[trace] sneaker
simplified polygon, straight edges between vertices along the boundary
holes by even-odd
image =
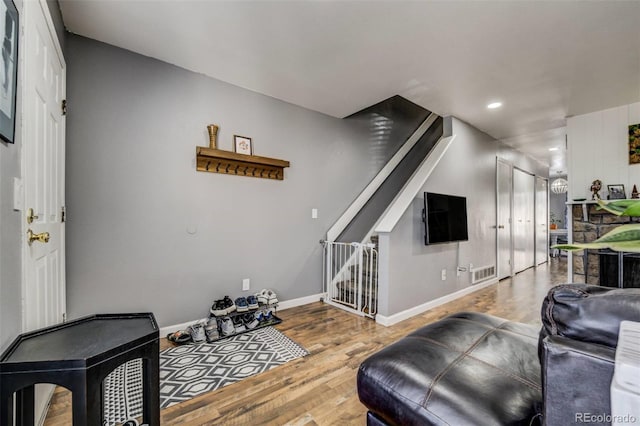
[[[220,337],[218,329],[218,326],[217,319],[214,317],[210,318],[204,328],[207,342],[211,343],[212,342],[219,339]]]
[[[227,315],[228,314],[235,311],[236,310],[236,306],[229,296],[225,296],[223,300],[224,305],[226,310]]]
[[[263,312],[263,320],[264,322],[268,322],[272,320],[273,318],[273,310],[270,308]]]
[[[276,294],[271,290],[267,289],[263,289],[260,293],[256,294],[256,296],[258,300],[258,302],[267,305],[272,305],[278,303],[278,300]]]
[[[243,315],[243,318],[245,325],[247,329],[252,329],[258,326],[259,324],[259,319],[257,319],[255,314],[250,313]]]
[[[251,295],[246,298],[246,299],[248,306],[249,309],[257,309],[259,306],[257,297],[253,295]]]
[[[233,322],[230,317],[223,317],[221,321],[221,327],[222,335],[225,336],[229,336],[234,334],[235,330]]]
[[[221,316],[225,316],[227,313],[227,308],[223,300],[216,300],[213,304],[210,310],[210,313],[217,317]]]
[[[262,310],[260,310],[254,313],[254,317],[257,321],[262,322],[264,321],[264,315]]]
[[[233,318],[233,324],[235,331],[235,333],[239,333],[247,330],[247,329],[242,319],[242,316],[239,315]]]
[[[247,312],[249,309],[247,301],[248,300],[244,297],[240,297],[235,300],[235,304],[237,312]]]
[[[200,343],[204,342],[206,338],[205,335],[205,331],[203,325],[200,323],[196,323],[190,326],[189,326],[188,330],[194,343]]]

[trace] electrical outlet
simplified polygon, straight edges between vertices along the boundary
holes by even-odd
[[[246,291],[250,290],[250,280],[248,277],[247,279],[243,279],[242,284],[242,290],[245,291]]]
[[[446,269],[442,269],[441,274],[441,280],[444,281],[446,280],[446,274],[447,276],[446,271],[447,273]]]

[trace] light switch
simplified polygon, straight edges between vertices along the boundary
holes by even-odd
[[[314,208],[313,207],[311,214],[312,219],[317,219],[318,217],[318,209]]]

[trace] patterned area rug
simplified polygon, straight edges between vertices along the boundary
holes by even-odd
[[[308,354],[305,349],[272,327],[265,327],[212,343],[191,344],[168,349],[160,353],[160,392],[161,408],[165,408],[262,372]],[[121,366],[109,375],[105,381],[105,425],[115,425],[142,415],[142,397],[141,360],[135,360]]]

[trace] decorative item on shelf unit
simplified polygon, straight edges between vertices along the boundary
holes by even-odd
[[[557,228],[557,223],[559,222],[554,212],[551,212],[550,215],[550,229],[552,230],[556,230]]]
[[[233,146],[234,148],[234,152],[241,154],[248,155],[253,155],[252,139],[244,136],[234,135],[234,142]]]
[[[219,128],[216,124],[211,124],[207,126],[209,136],[209,140],[210,144],[209,146],[212,150],[217,148],[217,135]]]
[[[4,12],[0,12],[0,34],[4,36],[2,47],[2,63],[0,85],[0,138],[9,143],[14,143],[15,136],[17,80],[18,56],[18,12],[12,0],[1,0],[0,7]]]
[[[640,198],[640,194],[637,189],[636,185],[634,183],[632,191],[631,196],[632,199],[636,199]]]
[[[568,189],[568,183],[567,179],[559,178],[554,180],[551,184],[551,191],[556,194],[559,194],[566,193]]]
[[[602,188],[602,184],[601,180],[597,179],[593,181],[591,186],[590,189],[592,192],[592,200],[595,200],[600,199],[599,192]]]
[[[625,191],[624,186],[623,184],[616,184],[614,185],[607,185],[608,191],[608,199],[612,200],[621,199],[626,199],[626,195]]]
[[[638,124],[629,125],[629,164],[640,164],[640,123]]]

